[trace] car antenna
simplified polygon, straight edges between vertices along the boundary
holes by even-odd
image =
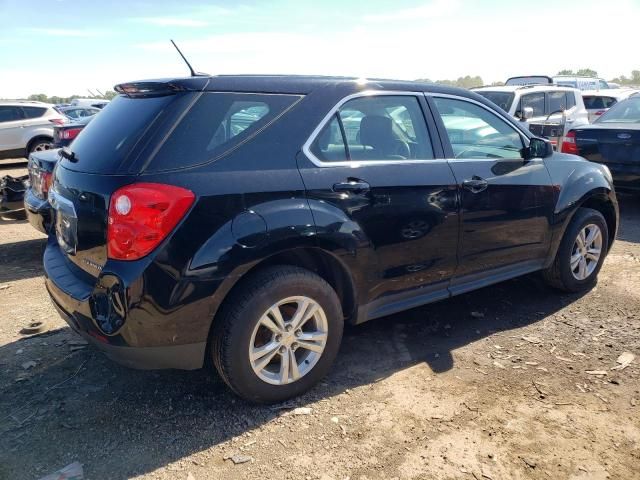
[[[196,72],[181,51],[174,41],[171,38],[171,42],[190,70],[190,73],[192,77],[203,76],[207,76],[209,75],[204,73],[198,72]]]

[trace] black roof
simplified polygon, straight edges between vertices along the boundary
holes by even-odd
[[[464,89],[423,82],[383,79],[365,79],[354,77],[327,76],[283,75],[216,75],[214,76],[205,76],[159,79],[129,82],[127,84],[145,83],[149,82],[158,83],[169,83],[188,90],[203,91],[220,91],[272,93],[309,94],[321,88],[331,87],[354,91],[365,90],[425,91],[450,94],[475,98],[479,96]]]

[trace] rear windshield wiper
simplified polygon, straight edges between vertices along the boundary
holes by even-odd
[[[76,163],[78,160],[74,152],[65,147],[64,147],[60,149],[60,155],[64,158],[65,158],[71,162]]]

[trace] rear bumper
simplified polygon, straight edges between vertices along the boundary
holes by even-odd
[[[47,233],[51,225],[51,218],[52,218],[50,205],[47,200],[40,199],[34,195],[31,189],[27,189],[24,198],[24,206],[28,221],[35,229],[43,233]]]
[[[70,327],[114,361],[127,367],[139,369],[178,369],[189,370],[198,369],[203,366],[206,347],[206,342],[154,346],[150,345],[141,346],[133,344],[132,339],[149,333],[145,329],[153,328],[153,325],[144,325],[129,318],[130,323],[137,326],[138,331],[126,338],[120,335],[107,336],[101,331],[93,318],[91,309],[92,287],[75,278],[73,274],[56,255],[57,244],[50,242],[45,252],[46,288],[57,311]]]

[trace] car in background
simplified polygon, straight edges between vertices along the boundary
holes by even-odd
[[[34,101],[0,101],[0,158],[27,157],[31,152],[51,149],[53,138],[53,126],[63,124],[66,118],[55,109],[53,105]]]
[[[602,78],[570,75],[557,75],[552,77],[545,75],[529,75],[527,76],[520,76],[512,77],[506,80],[505,85],[510,86],[543,85],[554,85],[575,88],[582,90],[591,90],[608,89],[612,88],[608,82]]]
[[[105,99],[87,98],[75,98],[71,100],[71,106],[84,107],[89,107],[101,109],[110,103],[110,101]]]
[[[581,93],[578,89],[541,84],[521,85],[498,86],[474,88],[473,91],[494,103],[521,122],[526,123],[530,131],[536,135],[558,138],[556,148],[561,148],[561,138],[572,128],[588,124],[588,113],[585,108]],[[562,130],[556,133],[546,134],[549,130],[548,125],[558,125],[557,129]]]
[[[63,124],[54,126],[53,141],[53,148],[60,148],[69,145],[90,122],[94,119],[96,115],[90,115],[92,116],[81,117],[77,119],[71,120]]]
[[[53,177],[53,170],[60,158],[59,149],[52,149],[45,151],[37,151],[30,154],[28,162],[28,167],[29,185],[24,194],[23,202],[27,218],[30,224],[37,230],[43,233],[47,233],[51,225],[52,218],[51,207],[48,201],[48,197]]]
[[[92,116],[100,112],[101,110],[100,108],[92,107],[69,106],[67,107],[58,108],[58,111],[67,117],[73,120],[76,120]]]
[[[568,132],[564,140],[562,152],[579,155],[590,161],[606,165],[612,174],[614,184],[617,190],[636,193],[640,193],[640,96],[634,96],[617,103],[597,119],[593,124],[574,129]]]
[[[582,92],[583,100],[589,116],[589,122],[592,123],[614,105],[620,101],[630,97],[638,91],[630,89],[609,89],[607,90],[586,90]]]
[[[345,323],[358,324],[540,270],[551,286],[576,293],[593,287],[618,225],[618,203],[605,167],[553,151],[549,141],[534,136],[493,103],[468,90],[416,82],[348,78],[344,77],[249,76],[201,76],[116,85],[118,96],[60,155],[48,191],[54,219],[44,254],[45,285],[55,307],[69,326],[113,359],[131,367],[195,369],[213,365],[234,392],[253,402],[278,403],[309,390],[326,375],[337,356]]]
[[[607,81],[601,78],[584,76],[568,75],[557,75],[552,77],[553,82],[557,85],[575,88],[582,90],[606,90],[611,88]]]

